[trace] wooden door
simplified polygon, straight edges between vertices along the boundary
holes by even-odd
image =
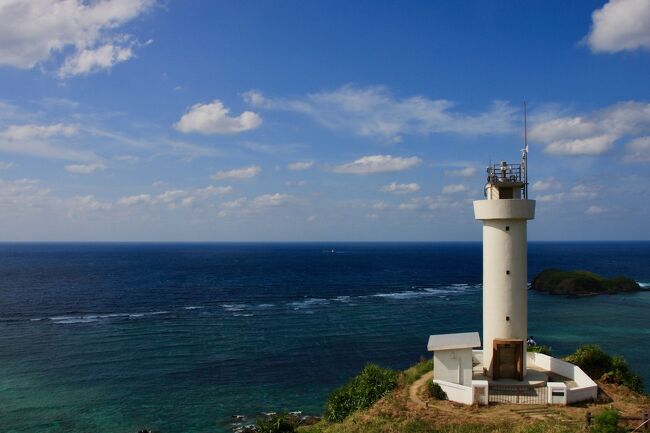
[[[510,379],[523,380],[523,355],[523,340],[498,339],[493,341],[493,368],[492,375],[494,380],[503,379]]]

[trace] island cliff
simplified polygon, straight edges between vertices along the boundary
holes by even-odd
[[[615,277],[609,279],[594,273],[586,271],[566,271],[555,269],[546,269],[537,275],[532,281],[531,288],[534,290],[549,294],[569,296],[589,296],[601,294],[608,294],[623,293],[641,291],[642,289],[637,282],[630,278],[622,276]]]

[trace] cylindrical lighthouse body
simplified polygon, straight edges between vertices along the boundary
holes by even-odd
[[[491,376],[493,371],[493,343],[495,339],[513,339],[526,341],[527,337],[527,220],[534,217],[534,201],[522,199],[495,199],[474,201],[475,218],[483,221],[483,364]],[[526,366],[526,358],[524,353],[522,359],[524,373]]]

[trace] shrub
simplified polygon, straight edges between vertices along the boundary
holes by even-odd
[[[552,351],[551,347],[544,345],[537,345],[535,346],[529,346],[527,349],[528,352],[532,352],[539,353],[550,356],[552,356]]]
[[[594,379],[599,379],[611,368],[611,359],[598,345],[583,345],[578,348],[574,354],[567,356],[565,360],[579,367],[588,375]]]
[[[415,365],[404,371],[402,376],[403,380],[406,385],[410,385],[418,379],[424,374],[433,370],[433,360],[431,359],[421,358],[419,362]]]
[[[285,413],[279,413],[266,418],[261,418],[256,421],[258,432],[263,433],[294,433],[298,425],[298,421],[296,417]]]
[[[431,380],[428,384],[428,393],[430,397],[436,400],[447,400],[447,395],[443,389],[441,388],[439,384],[432,381]]]
[[[333,391],[328,398],[325,409],[325,418],[331,422],[337,422],[341,421],[353,412],[360,409],[364,409],[369,407],[397,386],[398,372],[391,370],[382,368],[375,364],[367,364],[358,376],[356,376],[343,386]]]
[[[606,409],[595,417],[593,425],[591,427],[591,433],[618,433],[624,431],[623,429],[618,426],[619,414],[617,410],[613,409]]]
[[[640,376],[633,372],[625,360],[621,357],[616,356],[611,357],[606,353],[597,345],[583,345],[577,349],[575,353],[567,357],[566,361],[578,366],[587,374],[595,380],[602,379],[607,382],[626,386],[631,390],[638,393],[643,393],[643,382]]]

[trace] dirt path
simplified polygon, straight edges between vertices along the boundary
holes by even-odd
[[[426,402],[422,400],[418,392],[428,381],[432,380],[433,375],[432,371],[426,373],[412,384],[410,385],[409,390],[409,400],[421,407],[426,408],[427,406]]]

